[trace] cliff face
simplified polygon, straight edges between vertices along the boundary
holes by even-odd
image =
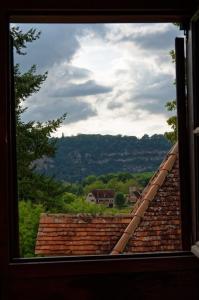
[[[164,156],[170,148],[170,143],[165,139],[163,135],[155,135],[151,137],[145,136],[140,139],[133,137],[112,136],[90,135],[80,135],[72,137],[68,137],[57,139],[57,151],[55,157],[51,158],[45,158],[37,161],[37,171],[50,175],[52,175],[61,180],[73,182],[78,181],[91,174],[98,175],[117,172],[124,172],[135,173],[140,172],[153,171],[158,167]]]

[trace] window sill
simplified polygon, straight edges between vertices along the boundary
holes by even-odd
[[[22,259],[23,258],[14,259],[9,265],[10,274],[12,278],[27,278],[40,277],[38,278],[62,276],[61,277],[69,276],[107,274],[135,273],[146,272],[173,271],[199,269],[199,262],[195,256],[190,252],[171,252],[169,253],[164,253],[128,255],[105,256],[71,257],[50,257],[44,258]]]

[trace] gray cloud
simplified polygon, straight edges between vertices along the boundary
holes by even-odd
[[[36,64],[39,72],[48,70],[54,63],[60,64],[63,61],[70,61],[79,48],[81,47],[78,38],[83,35],[88,34],[88,31],[93,31],[97,35],[103,37],[106,33],[106,28],[104,24],[30,24],[19,24],[20,28],[25,32],[31,28],[34,28],[41,32],[41,37],[37,40],[27,44],[27,48],[26,50],[27,54],[22,56],[15,54],[15,62],[20,64],[22,71],[27,70],[31,65]]]
[[[67,65],[63,74],[62,77],[64,77],[64,79],[70,81],[70,80],[79,79],[83,79],[89,77],[89,76],[91,73],[88,69],[76,67],[71,65]]]
[[[112,88],[111,87],[107,87],[96,84],[95,81],[91,80],[81,84],[66,84],[64,88],[56,89],[58,90],[53,91],[50,96],[53,97],[76,97],[83,96],[94,95],[111,92],[112,90]]]
[[[116,102],[114,101],[112,101],[108,103],[107,108],[113,110],[119,108],[120,108],[124,105],[122,103]]]
[[[67,113],[66,119],[63,124],[73,123],[81,120],[85,120],[93,116],[97,115],[96,110],[91,107],[91,105],[85,102],[67,98],[67,101],[62,99],[57,99],[49,100],[49,98],[45,98],[40,101],[36,97],[30,101],[35,103],[35,105],[30,105],[23,115],[23,121],[26,122],[33,120],[43,122],[50,120],[55,119],[61,116],[65,113]]]
[[[142,110],[148,111],[150,113],[157,114],[161,114],[168,115],[167,111],[166,110],[165,105],[167,101],[166,101],[162,99],[151,101],[150,101],[146,99],[145,100],[144,104],[143,102],[136,105],[136,108],[138,108]]]
[[[27,55],[23,56],[17,55],[15,57],[16,62],[20,63],[23,70],[27,69],[33,64],[37,64],[39,72],[42,69],[48,70],[54,63],[59,63],[64,60],[66,61],[70,61],[74,54],[80,47],[79,42],[77,38],[77,34],[79,29],[77,25],[65,25],[61,24],[57,25],[41,24],[33,24],[31,25],[23,25],[19,27],[25,31],[32,27],[36,28],[42,32],[39,39],[31,43],[27,44]]]
[[[160,74],[162,75],[150,77],[148,80],[144,77],[142,81],[139,84],[136,90],[138,91],[133,94],[133,98],[131,101],[136,104],[137,108],[149,111],[151,113],[163,113],[167,116],[167,112],[165,108],[165,103],[170,100],[175,98],[175,88],[173,84],[172,86],[173,77],[170,75],[164,74]]]
[[[133,33],[124,37],[120,39],[120,42],[127,42],[131,41],[137,45],[138,46],[146,50],[146,51],[151,50],[166,50],[173,49],[174,47],[174,43],[176,35],[177,36],[182,35],[179,30],[175,26],[171,25],[164,31],[159,31],[138,33]]]
[[[144,78],[143,78],[142,82],[140,82],[134,97],[138,100],[141,100],[145,98],[150,99],[158,99],[163,97],[169,99],[174,97],[175,93],[175,88],[173,84],[172,85],[173,79],[172,75],[162,74],[160,75],[151,77],[148,83]]]
[[[159,55],[154,58],[155,62],[158,66],[163,66],[163,67],[168,65],[172,65],[171,64],[172,61],[170,56],[169,54],[169,50],[166,54],[163,52],[159,53]],[[173,65],[174,67],[174,64]]]

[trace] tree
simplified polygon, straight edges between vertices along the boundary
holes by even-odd
[[[96,175],[91,175],[87,176],[86,178],[84,178],[82,182],[83,186],[89,185],[95,182],[97,179]]]
[[[170,127],[171,126],[172,131],[166,132],[165,131],[165,136],[173,145],[177,140],[177,134],[178,136],[177,129],[177,115],[175,114],[167,119],[167,123]],[[172,101],[167,102],[165,106],[166,107],[168,111],[175,111],[176,113],[176,100],[172,100]]]
[[[115,199],[115,203],[118,208],[120,208],[124,206],[125,202],[125,198],[123,193],[117,193]]]
[[[40,214],[44,211],[44,207],[40,204],[34,204],[30,201],[19,201],[19,229],[20,251],[20,256],[25,257],[30,257],[34,256],[35,243],[38,229]]]
[[[30,200],[35,203],[42,203],[42,204],[47,212],[56,213],[62,213],[65,205],[64,195],[67,189],[67,185],[66,187],[61,181],[58,181],[50,177],[32,172],[31,176],[28,179],[30,181],[23,182],[23,180],[28,180],[26,179],[28,178],[23,178],[21,184],[22,188],[23,187],[25,186],[28,191],[26,191],[27,194],[28,192],[28,198],[24,190],[24,196],[23,200]]]
[[[106,188],[106,186],[102,181],[98,180],[96,180],[96,181],[90,184],[85,186],[84,189],[84,194],[86,195],[96,189],[102,189]]]
[[[55,152],[55,141],[50,141],[51,134],[56,131],[66,117],[66,114],[55,120],[52,120],[45,122],[30,121],[26,123],[23,122],[22,117],[23,112],[27,109],[24,104],[25,100],[34,93],[38,92],[42,84],[47,79],[47,71],[43,74],[36,74],[36,65],[33,65],[27,72],[23,73],[20,70],[20,65],[16,64],[14,68],[15,105],[16,117],[16,141],[17,163],[17,169],[18,187],[19,199],[25,199],[37,197],[38,180],[37,176],[34,172],[35,166],[34,161],[45,156],[52,156]],[[26,55],[25,49],[27,44],[32,42],[40,37],[41,32],[37,32],[35,29],[31,29],[24,34],[18,27],[12,27],[10,32],[13,42],[13,47],[18,55]]]
[[[167,123],[170,127],[171,126],[172,131],[167,132],[166,131],[164,135],[173,145],[177,140],[178,136],[177,125],[176,104],[176,99],[173,100],[169,101],[168,101],[165,106],[168,111],[175,111],[175,115],[172,116],[167,119]],[[175,51],[173,50],[171,50],[169,54],[170,54],[172,61],[172,63],[174,63],[176,62],[176,58]],[[179,26],[179,24],[175,23],[176,26]],[[175,81],[174,84],[175,86]]]

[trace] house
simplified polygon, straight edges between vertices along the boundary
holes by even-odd
[[[180,196],[179,187],[178,152],[177,143],[171,150],[166,157],[155,174],[150,181],[135,205],[130,215],[104,216],[77,215],[57,214],[42,214],[40,220],[35,252],[38,255],[92,255],[130,253],[176,251],[182,250],[181,231]],[[103,199],[109,195],[102,190],[95,190],[93,194],[97,199]]]
[[[89,202],[96,203],[96,199],[92,192],[88,193],[88,194],[86,198],[86,201]]]
[[[87,201],[91,202],[95,202],[97,204],[103,204],[109,207],[113,207],[114,206],[115,192],[113,189],[95,189],[87,195],[86,200]]]
[[[135,204],[139,198],[140,198],[141,194],[142,191],[135,186],[129,186],[129,193],[126,197],[127,202],[133,204]]]

